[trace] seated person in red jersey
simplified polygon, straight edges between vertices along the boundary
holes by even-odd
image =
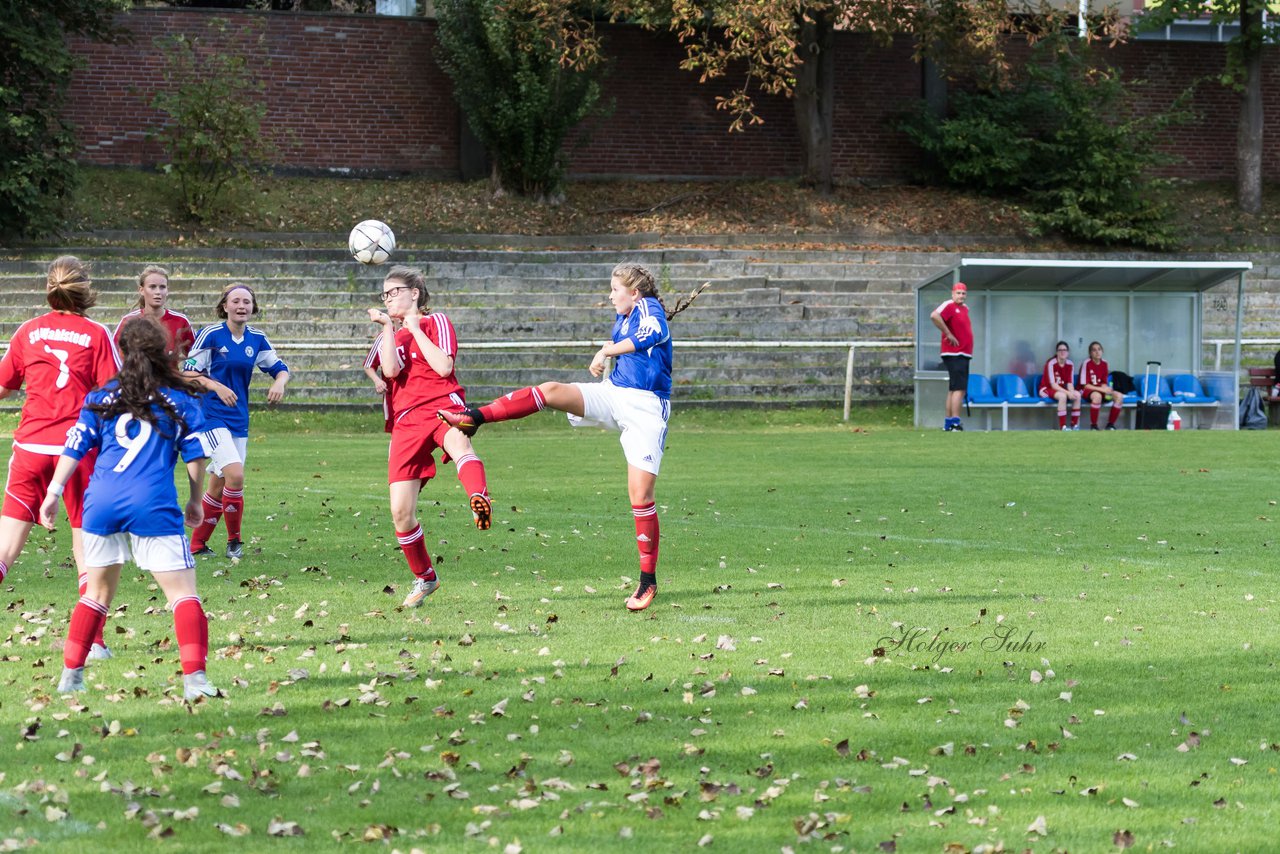
[[[1069,345],[1064,341],[1059,341],[1056,346],[1055,355],[1045,363],[1041,377],[1039,391],[1040,396],[1057,401],[1058,427],[1062,430],[1078,430],[1082,397],[1074,384],[1074,367],[1069,357]],[[1068,427],[1066,419],[1068,401],[1072,404],[1071,423]]]
[[[1112,406],[1106,426],[1107,430],[1115,430],[1124,401],[1124,395],[1109,384],[1109,365],[1103,358],[1103,348],[1100,342],[1094,341],[1089,344],[1089,358],[1080,368],[1078,386],[1084,399],[1089,400],[1090,414],[1090,430],[1099,430],[1098,419],[1104,399],[1111,398]]]

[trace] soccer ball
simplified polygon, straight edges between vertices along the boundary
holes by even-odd
[[[349,250],[354,258],[363,264],[376,265],[385,262],[395,249],[395,236],[391,229],[383,222],[371,219],[360,222],[351,231],[349,237]]]

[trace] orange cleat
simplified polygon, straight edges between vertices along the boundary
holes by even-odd
[[[473,513],[475,526],[480,530],[488,530],[491,525],[492,508],[490,500],[485,496],[481,494],[476,494],[471,496],[470,501],[470,507]]]
[[[480,426],[483,422],[483,418],[477,409],[470,407],[464,407],[463,411],[437,410],[438,419],[469,437],[474,436]]]
[[[638,587],[636,591],[626,601],[626,606],[629,611],[641,611],[647,609],[651,604],[656,596],[656,585],[649,585],[646,587]]]

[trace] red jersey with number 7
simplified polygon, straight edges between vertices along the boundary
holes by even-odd
[[[53,311],[23,323],[11,339],[8,350],[0,364],[0,386],[13,390],[21,388],[25,382],[27,399],[23,407],[19,425],[14,434],[14,444],[32,452],[53,455],[61,454],[68,429],[75,424],[88,391],[107,382],[119,372],[120,360],[108,327],[81,315]]]

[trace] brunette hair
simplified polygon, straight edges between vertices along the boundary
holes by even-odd
[[[169,339],[165,329],[157,320],[144,316],[130,322],[121,330],[119,344],[123,363],[117,377],[118,392],[104,400],[87,407],[107,419],[126,413],[158,427],[158,417],[151,406],[158,406],[176,423],[180,435],[186,435],[188,426],[176,406],[163,393],[164,388],[179,389],[194,395],[202,394],[203,389],[184,377],[168,352]]]
[[[75,256],[65,255],[57,258],[49,264],[47,271],[46,298],[49,305],[55,310],[83,315],[96,304],[97,293],[92,289],[88,266]]]
[[[412,267],[398,265],[391,268],[384,279],[384,287],[386,282],[393,279],[402,282],[405,286],[418,289],[418,296],[417,305],[420,311],[427,308],[430,296],[425,284],[425,275],[422,270]]]
[[[236,282],[233,282],[224,287],[215,308],[215,312],[216,316],[224,320],[228,318],[228,314],[225,307],[228,298],[231,292],[237,289],[244,289],[252,296],[253,306],[252,315],[256,315],[259,311],[259,307],[255,293],[252,288],[245,284]]]
[[[642,296],[655,298],[662,307],[667,319],[671,319],[691,305],[701,292],[711,285],[710,281],[705,282],[694,290],[688,297],[678,299],[674,310],[668,310],[658,291],[655,276],[645,267],[637,263],[623,262],[614,267],[611,276],[619,278],[627,289],[636,291]]]
[[[148,276],[155,274],[162,276],[168,285],[170,278],[168,270],[158,265],[151,264],[146,266],[141,272],[138,277],[139,296],[135,308],[140,310],[145,307],[145,298],[141,291]]]

